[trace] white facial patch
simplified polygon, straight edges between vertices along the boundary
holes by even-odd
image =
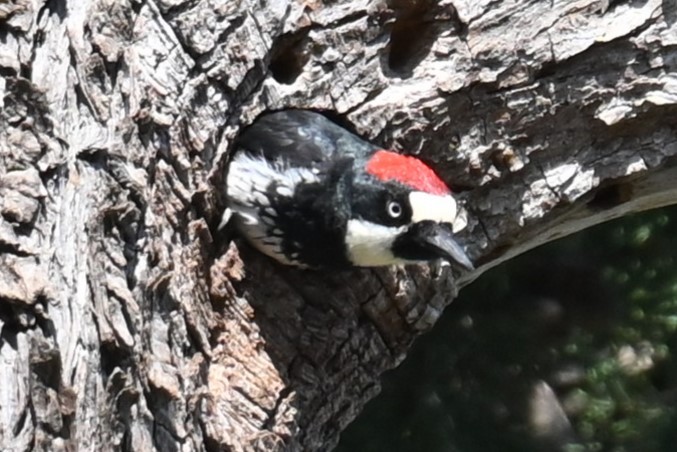
[[[412,210],[412,222],[415,223],[426,220],[430,220],[441,223],[454,223],[457,216],[457,203],[451,195],[436,195],[424,192],[416,191],[409,194],[409,199]]]
[[[391,265],[405,263],[406,261],[395,257],[391,251],[391,247],[395,239],[401,234],[407,230],[407,226],[397,227],[392,227],[381,225],[361,219],[352,219],[348,221],[346,236],[345,239],[348,257],[353,264],[357,266],[378,266]]]

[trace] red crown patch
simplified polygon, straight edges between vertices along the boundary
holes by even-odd
[[[367,163],[366,172],[383,181],[395,181],[417,190],[437,195],[443,195],[451,193],[450,189],[447,186],[437,175],[432,169],[420,160],[414,157],[402,155],[390,151],[382,150],[378,150]]]

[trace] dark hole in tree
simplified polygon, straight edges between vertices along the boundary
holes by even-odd
[[[293,33],[284,34],[275,41],[271,50],[271,58],[269,67],[274,79],[279,83],[288,84],[292,84],[301,73],[309,58],[308,52],[306,51],[305,46],[308,30],[304,30]]]
[[[413,70],[426,56],[440,31],[449,28],[449,20],[458,23],[456,12],[452,7],[440,7],[435,0],[392,0],[391,6],[395,12],[396,19],[392,27],[388,50],[387,62],[389,69],[400,75],[410,75]]]

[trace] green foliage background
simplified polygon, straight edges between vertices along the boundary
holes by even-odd
[[[345,431],[338,449],[342,452],[455,451],[471,452],[588,451],[628,451],[657,452],[677,451],[677,208],[669,208],[628,217],[593,228],[532,251],[492,270],[463,290],[431,332],[419,339],[404,364],[384,378],[382,394],[368,405],[363,414]],[[536,386],[543,381],[557,394],[550,405],[561,411],[560,428],[545,432],[529,421]]]

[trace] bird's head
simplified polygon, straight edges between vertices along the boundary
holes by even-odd
[[[461,246],[454,240],[452,226],[458,215],[457,204],[450,190],[434,171],[419,159],[380,149],[372,155],[355,175],[351,190],[350,200],[351,208],[346,227],[345,242],[348,260],[355,266],[377,266],[428,261],[441,258],[468,270],[473,269],[473,265]]]

